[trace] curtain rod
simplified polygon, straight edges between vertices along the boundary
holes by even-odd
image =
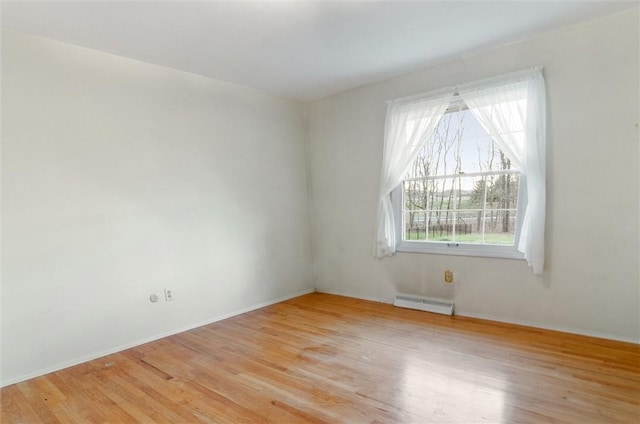
[[[505,80],[522,78],[537,73],[542,72],[543,68],[542,66],[537,66],[535,67],[489,77],[480,79],[474,81],[446,87],[417,94],[386,101],[387,104],[400,104],[409,103],[413,101],[428,100],[431,98],[442,97],[449,94],[452,97],[459,97],[458,87],[462,87],[466,88],[483,85],[495,81],[495,82]]]

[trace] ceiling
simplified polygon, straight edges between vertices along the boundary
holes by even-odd
[[[306,0],[308,1],[142,1],[2,2],[2,28],[44,37],[263,90],[281,96],[301,100],[310,100],[426,67],[463,54],[527,38],[582,21],[638,6],[640,1],[462,1],[374,1],[362,2]]]

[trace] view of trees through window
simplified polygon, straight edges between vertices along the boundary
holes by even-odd
[[[461,107],[445,114],[439,123],[431,139],[423,148],[409,169],[403,184],[403,214],[404,240],[502,245],[514,245],[519,182],[519,174],[509,159],[481,126],[470,111]]]

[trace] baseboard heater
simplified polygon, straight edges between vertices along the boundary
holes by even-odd
[[[404,295],[397,295],[394,302],[394,306],[430,312],[447,315],[453,315],[454,309],[454,302],[439,299]]]

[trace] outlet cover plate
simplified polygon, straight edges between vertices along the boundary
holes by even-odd
[[[174,299],[172,291],[173,290],[167,289],[164,290],[165,297],[165,301],[173,301]]]

